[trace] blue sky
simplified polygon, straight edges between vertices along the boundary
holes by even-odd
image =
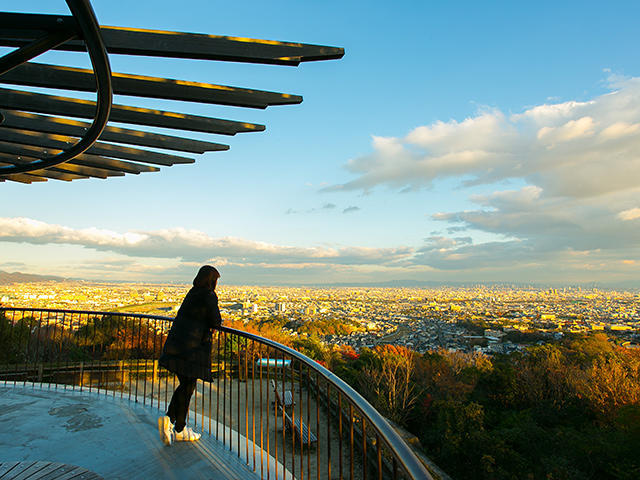
[[[111,56],[113,70],[300,94],[304,96],[303,104],[257,110],[134,99],[138,104],[266,124],[267,132],[205,138],[230,144],[231,151],[201,155],[194,165],[176,166],[157,173],[108,179],[23,185],[6,182],[0,186],[0,269],[97,279],[187,281],[199,263],[216,263],[228,284],[362,282],[407,279],[431,281],[481,281],[633,284],[640,270],[640,63],[638,57],[640,5],[636,2],[484,2],[242,2],[184,1],[178,9],[175,2],[94,0],[94,8],[101,24],[305,42],[345,47],[344,59],[292,67]],[[47,13],[67,13],[64,1],[21,1],[20,10]],[[37,60],[85,66],[88,60],[80,53],[50,53]]]

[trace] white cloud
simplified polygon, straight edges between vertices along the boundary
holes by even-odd
[[[558,127],[550,127],[546,126],[539,129],[537,135],[537,139],[548,145],[559,142],[563,142],[591,136],[594,132],[595,124],[593,118],[586,116],[575,120],[571,120]]]
[[[401,191],[426,187],[441,179],[450,178],[462,181],[462,187],[486,185],[494,191],[469,196],[476,207],[463,211],[434,213],[432,219],[447,223],[446,232],[459,234],[465,231],[470,238],[490,238],[483,243],[462,242],[458,239],[432,235],[411,260],[413,264],[424,264],[442,271],[473,272],[502,270],[518,277],[532,271],[532,281],[546,275],[556,275],[565,280],[587,281],[610,276],[632,274],[639,264],[628,260],[640,257],[640,210],[636,206],[640,193],[640,79],[609,75],[609,92],[584,102],[571,101],[533,106],[520,113],[508,115],[496,109],[483,111],[473,117],[462,120],[439,121],[413,129],[406,136],[374,141],[371,154],[350,160],[346,167],[356,178],[332,190],[371,190],[380,185]],[[495,189],[506,181],[525,185],[517,189]]]
[[[586,229],[575,204],[560,211],[531,188],[491,194],[482,199],[486,209],[474,211],[441,213],[436,218],[464,230],[482,230],[495,233],[504,240],[475,243],[471,235],[455,236],[431,235],[419,248],[403,246],[392,248],[345,246],[294,247],[236,238],[214,238],[203,232],[178,228],[153,231],[122,233],[96,229],[78,229],[22,218],[0,218],[0,241],[5,245],[29,243],[27,256],[12,259],[19,270],[31,273],[45,273],[77,278],[112,280],[188,282],[200,265],[208,263],[222,267],[224,283],[257,284],[287,284],[345,282],[366,282],[402,279],[449,281],[590,281],[598,274],[600,279],[637,280],[638,263],[632,259],[640,258],[640,236],[634,222],[623,222],[617,217],[595,217],[592,230]],[[49,258],[42,263],[31,259],[39,249],[64,249],[66,257]],[[613,232],[602,241],[603,232]],[[17,260],[25,260],[18,267]]]
[[[638,265],[624,261],[640,257],[640,224],[629,221],[640,217],[640,208],[623,209],[630,199],[640,197],[640,188],[629,192],[618,192],[591,198],[566,198],[545,196],[540,187],[526,186],[518,190],[497,191],[487,195],[477,195],[472,198],[482,209],[453,212],[440,212],[433,215],[433,219],[447,223],[452,231],[482,232],[491,234],[500,240],[483,243],[458,244],[454,242],[447,244],[441,240],[430,239],[414,260],[442,270],[502,269],[516,271],[521,275],[528,270],[536,270],[529,279],[534,281],[545,275],[556,275],[565,281],[590,281],[622,276],[628,280],[633,279],[634,271],[629,268]]]
[[[494,109],[460,121],[439,121],[413,129],[404,137],[373,137],[373,150],[370,154],[350,160],[344,167],[356,177],[345,184],[330,186],[324,190],[370,190],[377,186],[387,186],[393,189],[417,189],[430,186],[436,179],[457,178],[469,185],[491,184],[508,179],[519,179],[543,189],[546,195],[574,197],[588,197],[635,188],[640,184],[640,78],[624,78],[611,75],[609,79],[610,92],[586,102],[571,101],[530,107],[521,113],[509,115]]]
[[[222,262],[244,265],[267,263],[272,264],[299,264],[310,263],[334,265],[338,264],[353,265],[367,264],[382,265],[390,265],[403,260],[413,254],[410,247],[380,248],[346,246],[300,247],[273,244],[231,237],[214,238],[201,231],[185,229],[180,227],[146,232],[131,232],[121,233],[93,228],[77,229],[59,225],[55,225],[27,218],[0,218],[0,241],[9,242],[21,242],[35,244],[68,244],[135,257],[169,258],[200,262],[216,257],[218,263]]]
[[[632,135],[637,135],[640,131],[640,123],[631,124],[624,122],[617,122],[607,127],[600,132],[600,137],[604,139],[618,139],[625,136]]]
[[[459,151],[483,151],[492,150],[500,146],[514,132],[510,132],[504,115],[499,111],[493,110],[472,118],[468,118],[461,122],[452,121],[446,122],[439,121],[429,126],[420,126],[411,131],[404,140],[411,144],[422,147],[438,154],[449,153],[451,144],[455,142]]]
[[[624,221],[628,221],[635,220],[640,218],[640,208],[633,208],[626,210],[622,211],[618,214],[618,218],[619,218]]]
[[[511,116],[511,120],[516,123],[525,120],[530,120],[536,124],[542,125],[549,124],[554,124],[558,122],[564,122],[569,118],[577,116],[586,111],[596,103],[595,101],[584,102],[569,101],[555,104],[545,104],[531,107],[520,114],[515,114]]]
[[[183,275],[208,260],[243,278],[258,278],[267,282],[285,278],[336,281],[343,275],[350,280],[380,278],[416,278],[444,280],[497,281],[560,281],[625,280],[639,278],[640,230],[640,78],[609,77],[610,92],[585,102],[572,101],[534,106],[514,115],[488,109],[461,121],[440,121],[413,129],[404,137],[373,137],[373,151],[368,155],[350,160],[345,167],[355,176],[352,181],[325,189],[369,191],[380,185],[403,191],[422,189],[443,178],[457,179],[465,185],[487,186],[487,192],[470,196],[474,206],[462,211],[442,211],[431,216],[444,224],[451,237],[433,233],[421,245],[378,248],[352,246],[287,246],[231,237],[218,237],[178,227],[152,231],[118,232],[94,228],[76,229],[23,218],[0,218],[0,242],[73,245],[123,257],[92,265],[92,271],[118,272],[122,258],[140,275],[151,274]],[[326,203],[313,209],[286,213],[355,212],[359,207]],[[520,186],[506,189],[505,180]],[[491,239],[478,244],[477,238]]]
[[[512,209],[515,207],[519,210],[531,206],[534,202],[540,198],[542,191],[541,187],[533,186],[526,186],[519,190],[514,190],[498,191],[488,195],[472,195],[471,198],[474,202],[482,205]]]

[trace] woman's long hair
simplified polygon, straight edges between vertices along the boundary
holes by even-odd
[[[215,290],[217,283],[217,281],[220,276],[220,274],[217,269],[209,265],[205,265],[200,268],[196,276],[193,281],[193,287],[202,287],[206,288],[210,290]]]

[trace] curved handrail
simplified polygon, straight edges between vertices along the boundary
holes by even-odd
[[[279,351],[289,356],[311,369],[322,377],[351,402],[354,407],[366,418],[368,424],[372,426],[393,453],[403,469],[414,479],[433,479],[428,471],[406,443],[382,415],[363,397],[343,380],[332,372],[307,356],[289,347],[272,340],[250,333],[228,327],[222,326],[216,330],[230,334],[240,336]],[[135,314],[124,312],[110,312],[98,311],[13,307],[0,307],[0,312],[5,311],[38,312],[63,313],[110,316],[120,316],[129,318],[148,319],[172,322],[174,318],[165,316],[142,314]]]
[[[26,312],[41,312],[64,313],[88,315],[117,316],[121,316],[135,318],[142,318],[156,320],[174,321],[174,318],[170,317],[146,314],[138,314],[126,312],[115,312],[103,311],[85,310],[63,309],[36,308],[18,307],[4,307],[0,306],[0,311],[4,310]]]
[[[394,453],[406,471],[415,479],[428,479],[432,478],[424,466],[411,450],[406,443],[381,414],[363,397],[343,380],[332,372],[307,356],[291,348],[269,339],[253,334],[232,328],[221,326],[219,330],[247,338],[281,351],[294,358],[321,375],[325,380],[329,382],[354,404],[367,419]]]
[[[74,158],[88,150],[99,138],[107,124],[111,110],[113,94],[111,79],[111,70],[106,48],[101,35],[98,22],[89,0],[66,0],[70,10],[76,19],[88,51],[96,79],[97,92],[96,113],[92,125],[78,142],[70,148],[52,157],[30,162],[26,164],[0,167],[0,175],[5,175],[28,172],[47,168],[61,164]]]

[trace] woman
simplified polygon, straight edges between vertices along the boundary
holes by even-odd
[[[193,286],[184,299],[165,342],[159,364],[177,375],[179,384],[172,396],[166,415],[159,418],[159,430],[162,441],[170,446],[173,441],[197,441],[201,435],[185,425],[191,397],[198,380],[211,381],[211,362],[212,330],[222,324],[215,290],[220,273],[213,267],[206,265],[201,267],[193,282]]]

